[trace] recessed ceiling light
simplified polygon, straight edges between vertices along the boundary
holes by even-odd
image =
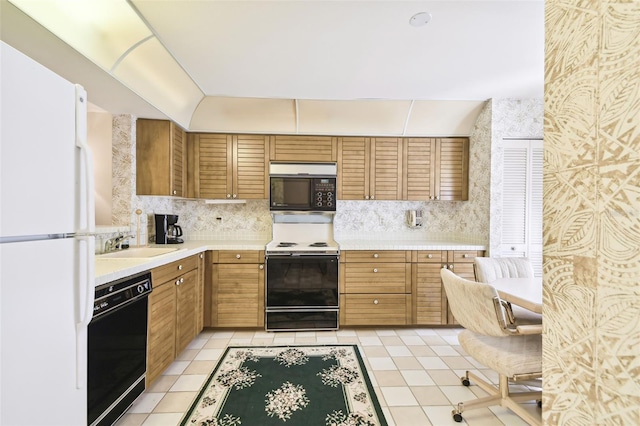
[[[410,25],[417,27],[422,26],[426,24],[430,21],[432,16],[429,12],[421,12],[414,15],[410,18]]]

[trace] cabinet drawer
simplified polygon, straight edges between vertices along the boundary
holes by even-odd
[[[239,263],[264,263],[264,252],[256,250],[240,250],[236,251],[218,251],[218,263],[230,264]]]
[[[411,264],[407,263],[347,263],[342,266],[342,293],[411,293]]]
[[[196,255],[176,261],[167,264],[153,269],[151,270],[152,278],[154,286],[170,281],[188,272],[197,268],[198,256]]]
[[[346,325],[405,325],[410,323],[411,317],[411,295],[405,294],[349,294],[341,296],[341,324]]]
[[[343,251],[341,261],[353,263],[370,262],[410,262],[410,252],[401,250],[389,250],[373,251],[375,250],[355,251]]]
[[[447,262],[447,251],[435,250],[427,250],[423,251],[416,251],[412,252],[412,262],[417,263],[439,263],[443,264]]]
[[[449,252],[449,257],[448,261],[456,263],[473,263],[476,256],[477,257],[483,257],[485,251],[470,251],[457,250]]]

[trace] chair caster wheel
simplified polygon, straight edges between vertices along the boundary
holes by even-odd
[[[455,413],[455,411],[451,414],[453,414],[453,417],[454,421],[459,423],[462,422],[463,418],[461,414],[459,413]]]
[[[461,381],[462,385],[466,386],[470,386],[470,382],[468,378],[464,377],[461,377]]]

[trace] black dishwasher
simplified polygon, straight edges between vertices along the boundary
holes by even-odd
[[[145,389],[147,334],[148,295],[152,291],[151,274],[146,272],[96,287],[93,318],[88,327],[88,424],[92,426],[97,425],[112,425]]]

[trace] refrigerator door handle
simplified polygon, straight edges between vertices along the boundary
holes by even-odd
[[[87,141],[87,93],[81,85],[76,84],[76,145],[80,151],[80,162],[77,166],[79,169],[79,176],[84,175],[84,185],[79,188],[79,193],[78,206],[79,210],[78,217],[79,223],[76,224],[76,234],[93,234],[95,231],[95,205],[94,182],[94,170],[93,157]]]
[[[77,299],[76,326],[76,388],[81,389],[87,387],[87,357],[88,327],[93,317],[93,312],[95,296],[95,264],[93,260],[95,251],[95,237],[91,236],[78,236],[76,238],[79,247],[78,252],[78,268],[76,288]]]

